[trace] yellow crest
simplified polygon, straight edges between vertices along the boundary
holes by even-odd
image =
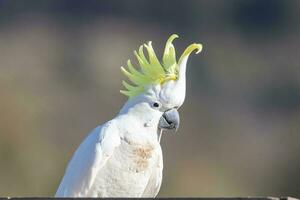
[[[169,80],[177,80],[179,71],[179,64],[184,57],[189,55],[192,51],[197,49],[196,55],[202,50],[202,44],[192,44],[187,47],[181,56],[177,64],[176,58],[175,49],[172,43],[175,38],[178,38],[178,35],[174,34],[169,37],[166,44],[161,64],[159,60],[158,60],[152,46],[152,42],[150,40],[147,44],[141,45],[138,51],[133,51],[138,61],[140,66],[140,70],[137,70],[132,64],[130,60],[127,60],[128,70],[121,66],[121,71],[126,75],[133,84],[133,86],[125,81],[121,82],[127,90],[121,90],[120,92],[130,98],[136,96],[144,91],[146,86],[152,84],[162,84]],[[148,55],[148,60],[144,54],[144,47],[146,48]]]

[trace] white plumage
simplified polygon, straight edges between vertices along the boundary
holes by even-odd
[[[58,197],[106,197],[155,197],[159,190],[162,179],[162,172],[163,166],[161,149],[156,132],[158,120],[151,125],[152,117],[159,113],[149,114],[143,117],[135,116],[137,108],[130,112],[120,115],[114,119],[94,129],[78,148],[68,166],[64,177],[55,196]],[[150,121],[150,126],[145,127],[143,123],[138,122],[145,120],[145,123]]]
[[[139,86],[134,86],[124,83],[124,85],[129,91],[121,91],[130,97],[116,117],[110,121],[95,128],[81,144],[76,151],[68,165],[64,176],[56,193],[55,197],[154,197],[158,194],[162,181],[163,159],[157,131],[164,129],[177,129],[179,125],[179,116],[177,110],[183,103],[185,98],[186,82],[185,76],[187,59],[191,52],[195,50],[201,51],[202,47],[200,44],[191,44],[184,52],[180,58],[178,64],[176,63],[175,50],[172,42],[178,35],[172,35],[167,42],[163,58],[164,64],[160,65],[151,46],[151,42],[146,46],[149,56],[149,62],[146,58],[141,47],[136,55],[142,67],[142,73],[138,72],[134,69],[129,61],[129,72],[122,68],[124,73],[128,76],[130,80]],[[147,77],[151,75],[156,77]]]

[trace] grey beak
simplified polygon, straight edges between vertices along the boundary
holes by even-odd
[[[176,132],[179,126],[180,120],[178,111],[175,109],[171,109],[166,111],[165,111],[161,118],[160,119],[158,127],[161,129],[175,129]]]

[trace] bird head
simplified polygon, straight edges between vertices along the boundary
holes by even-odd
[[[194,51],[198,54],[202,49],[202,45],[194,43],[188,46],[184,51],[177,62],[175,48],[172,41],[179,36],[174,34],[169,37],[166,44],[162,59],[162,62],[159,61],[153,49],[151,41],[140,46],[138,51],[134,51],[134,53],[140,66],[137,70],[132,64],[130,60],[127,61],[128,68],[121,67],[121,71],[127,76],[131,83],[124,81],[122,82],[126,90],[120,90],[121,93],[129,97],[129,99],[120,112],[128,112],[130,111],[138,113],[142,113],[146,116],[150,116],[150,118],[155,118],[156,126],[161,129],[177,129],[179,125],[179,115],[177,110],[184,103],[186,92],[186,66],[189,55]],[[146,57],[144,53],[144,48],[146,49],[148,56]]]

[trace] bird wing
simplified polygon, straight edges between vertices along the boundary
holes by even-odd
[[[78,148],[75,153],[68,165],[66,172],[60,185],[55,196],[58,197],[79,197],[86,196],[94,182],[96,175],[102,167],[106,164],[107,160],[111,157],[113,153],[115,148],[120,145],[120,140],[119,131],[113,120],[106,123],[102,126],[99,126],[94,129]]]
[[[154,167],[152,173],[150,177],[147,185],[142,196],[143,197],[156,197],[160,189],[162,181],[163,160],[162,156],[162,152],[160,146],[157,151],[158,155],[158,158],[157,163]]]

